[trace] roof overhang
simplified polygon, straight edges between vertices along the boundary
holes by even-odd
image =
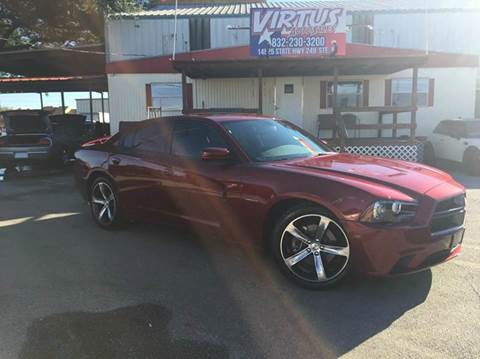
[[[91,45],[72,48],[26,49],[28,50],[4,51],[0,52],[0,72],[3,72],[30,77],[63,76],[72,76],[101,75],[105,74],[105,54],[103,45]]]
[[[104,92],[108,91],[108,83],[106,75],[102,75],[98,76],[74,76],[52,77],[17,78],[0,78],[0,93],[27,93],[34,92],[38,93],[43,92],[64,92],[91,91]]]
[[[177,71],[195,79],[208,78],[251,77],[256,77],[261,73],[264,77],[283,76],[332,76],[336,67],[340,76],[357,75],[381,75],[394,73],[407,69],[424,65],[428,61],[428,56],[403,56],[399,57],[349,57],[311,58],[261,58],[237,60],[179,60],[173,62],[173,66]]]
[[[323,71],[328,72],[328,66],[334,63],[344,66],[363,66],[356,70],[366,67],[372,72],[371,66],[378,67],[376,72],[385,73],[406,67],[413,63],[422,62],[421,58],[427,59],[419,66],[429,68],[470,67],[478,68],[479,64],[479,56],[433,52],[426,55],[424,51],[381,47],[347,43],[345,57],[301,58],[280,58],[260,59],[251,57],[249,46],[244,46],[202,50],[183,53],[177,53],[175,63],[170,55],[118,61],[106,64],[106,72],[110,74],[159,73],[177,73],[179,69],[188,68],[188,63],[201,62],[206,68],[208,60],[214,65],[219,65],[223,62],[234,63],[242,63],[242,67],[247,65],[246,61],[259,66],[265,66],[265,62],[270,65],[289,67],[288,66],[280,62],[285,61],[291,65],[296,61],[304,67],[316,67],[315,72],[317,74],[319,65],[323,66]],[[236,69],[232,67],[230,77],[235,73]]]

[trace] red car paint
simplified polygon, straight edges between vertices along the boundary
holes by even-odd
[[[82,144],[81,147],[88,147],[105,143],[106,142],[112,137],[110,136],[104,136],[91,140],[90,140]]]
[[[326,208],[336,216],[346,232],[351,243],[353,269],[358,272],[379,276],[419,270],[452,258],[459,253],[461,245],[450,248],[451,235],[462,227],[432,235],[432,217],[438,203],[447,199],[465,194],[464,188],[449,175],[436,169],[416,163],[338,153],[331,153],[318,157],[270,162],[253,162],[222,126],[224,121],[260,119],[264,117],[245,115],[216,115],[190,118],[209,122],[222,132],[238,160],[235,164],[215,164],[204,161],[193,162],[167,153],[153,158],[143,158],[124,154],[115,146],[116,136],[107,142],[101,141],[78,151],[75,169],[76,179],[83,194],[87,197],[89,183],[94,176],[102,175],[111,179],[117,190],[121,209],[127,216],[165,218],[224,228],[241,240],[264,241],[274,223],[276,209],[298,201],[307,201]],[[405,201],[417,200],[419,204],[416,216],[409,223],[387,224],[364,223],[359,220],[361,215],[374,201],[383,199]]]

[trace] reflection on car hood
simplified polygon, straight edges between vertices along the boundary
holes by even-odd
[[[281,165],[339,173],[350,176],[356,177],[422,194],[439,185],[446,182],[457,185],[455,181],[446,173],[421,164],[395,160],[346,154],[342,153],[338,154],[331,154],[304,159],[285,162]]]

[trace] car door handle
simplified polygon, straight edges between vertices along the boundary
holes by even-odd
[[[113,157],[111,160],[114,165],[118,165],[121,161],[121,159],[117,157]]]

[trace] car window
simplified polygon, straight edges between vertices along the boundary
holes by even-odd
[[[129,149],[133,148],[135,137],[137,131],[132,131],[128,133],[121,138],[119,142],[120,147],[124,149]]]
[[[444,120],[443,122],[442,120],[432,132],[440,135],[444,135],[445,133],[446,128]]]
[[[480,120],[475,120],[477,121],[469,121],[466,125],[466,136],[464,137],[471,138],[480,138]]]
[[[163,153],[167,152],[170,134],[169,127],[166,121],[156,121],[154,122],[127,133],[119,142],[120,146],[124,149],[140,151],[141,152],[148,152]]]
[[[458,137],[460,130],[459,125],[461,125],[461,122],[457,121],[453,121],[447,120],[449,121],[442,121],[437,127],[434,131],[434,133],[440,134],[452,137]]]
[[[437,126],[434,131],[434,133],[439,134],[441,134],[446,135],[448,132],[448,122],[444,121],[441,121]]]
[[[146,152],[164,153],[167,152],[167,146],[169,139],[169,131],[166,130],[166,126],[161,122],[155,122],[137,130],[134,140],[133,147],[134,148],[139,151]]]
[[[454,132],[454,135],[459,138],[464,138],[468,137],[467,132],[466,122],[459,122],[458,123]]]
[[[461,127],[463,123],[459,121],[450,121],[446,122],[447,127],[446,128],[445,135],[456,138],[461,137]]]
[[[290,125],[289,122],[279,121],[273,120],[250,120],[232,121],[224,122],[223,125],[248,155],[251,159],[257,162],[274,161],[296,158],[309,157],[321,154],[330,151],[304,132],[299,130]]]
[[[199,120],[178,119],[175,124],[175,129],[172,138],[172,154],[183,157],[200,158],[203,150],[209,147],[218,147],[229,148],[219,131],[206,122]]]

